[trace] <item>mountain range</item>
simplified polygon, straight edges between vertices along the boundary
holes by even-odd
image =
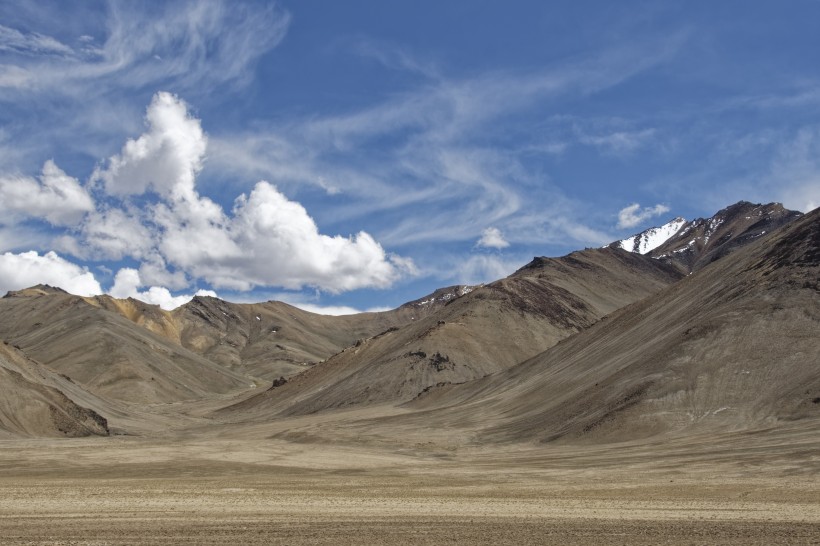
[[[739,202],[706,219],[672,221],[601,248],[581,250],[559,258],[538,257],[508,277],[481,286],[449,286],[390,311],[333,317],[313,314],[280,302],[238,304],[201,296],[170,312],[132,299],[75,296],[44,284],[7,294],[0,303],[0,437],[114,435],[149,436],[249,430],[296,441],[321,442],[330,426],[337,441],[388,443],[438,442],[442,445],[651,441],[743,431],[788,430],[795,438],[818,433],[820,421],[820,210],[803,215],[774,204]]]

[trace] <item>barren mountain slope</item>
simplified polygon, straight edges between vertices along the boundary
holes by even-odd
[[[406,305],[391,311],[340,316],[328,316],[311,313],[281,302],[272,301],[258,304],[237,304],[210,297],[198,297],[171,313],[173,323],[179,334],[178,341],[187,348],[229,368],[269,380],[301,372],[307,366],[323,360],[353,344],[359,339],[370,337],[389,328],[400,326],[421,318],[443,306],[445,300],[437,299],[431,295],[429,304],[422,306]],[[443,288],[443,294],[457,295],[460,287]]]
[[[387,426],[412,428],[422,425],[438,430],[465,430],[486,442],[566,439],[573,441],[607,442],[643,438],[662,433],[692,434],[745,430],[764,430],[779,426],[820,431],[820,210],[816,210],[778,232],[732,254],[651,297],[623,309],[538,356],[507,371],[466,385],[436,389],[411,404],[412,409],[427,411],[386,421]]]
[[[539,258],[509,277],[474,290],[450,301],[442,308],[428,316],[397,329],[389,329],[342,352],[295,377],[290,381],[223,411],[221,415],[248,412],[267,419],[278,411],[288,415],[311,413],[326,409],[383,402],[401,403],[410,400],[436,385],[462,383],[508,368],[540,352],[566,337],[589,326],[606,314],[657,291],[678,279],[676,270],[647,257],[613,249],[592,249],[555,259]]]
[[[166,402],[205,397],[242,388],[248,388],[251,380],[243,375],[226,369],[125,318],[121,314],[109,311],[86,300],[49,287],[39,287],[11,293],[0,300],[0,338],[20,347],[29,355],[58,372],[66,375],[95,394],[114,400],[145,403]]]
[[[0,347],[0,437],[23,435],[30,436],[61,436],[72,437],[94,435],[108,435],[107,421],[94,411],[83,406],[92,396],[40,364],[29,359],[18,349],[3,343]]]

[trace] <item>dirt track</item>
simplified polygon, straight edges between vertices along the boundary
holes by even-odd
[[[537,451],[496,455],[477,453],[449,460],[431,454],[402,454],[344,448],[305,446],[272,441],[170,444],[109,440],[3,442],[0,451],[0,535],[2,544],[268,544],[399,544],[403,543],[540,544],[815,544],[820,542],[820,491],[816,474],[775,468],[763,473],[744,464],[716,466],[711,470],[689,471],[679,459],[667,458],[665,464],[591,469],[582,455],[574,465],[565,453],[559,458],[540,458]]]

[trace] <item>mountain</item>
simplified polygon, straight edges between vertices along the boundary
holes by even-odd
[[[460,290],[461,296],[446,292],[440,298],[447,302],[443,307],[402,327],[392,328],[359,342],[289,381],[224,411],[223,414],[252,410],[264,416],[278,411],[288,415],[305,414],[337,408],[388,402],[397,403],[408,401],[439,385],[464,383],[501,371],[537,354],[567,337],[588,327],[610,312],[645,297],[678,280],[681,275],[675,269],[648,257],[611,249],[591,249],[559,258],[538,258],[509,277],[480,287]],[[433,297],[404,306],[416,308],[427,305]]]
[[[697,270],[712,262],[801,217],[802,213],[785,209],[780,203],[758,204],[742,201],[721,210],[709,219],[699,218],[690,222],[679,217],[660,227],[650,229],[623,240],[612,243],[608,246],[647,255],[675,266],[685,273]]]
[[[676,235],[688,223],[683,217],[677,217],[662,226],[650,228],[638,234],[632,236],[626,239],[614,242],[610,246],[641,254],[647,254],[668,241]]]
[[[510,276],[484,286],[449,286],[390,311],[336,317],[313,314],[280,302],[238,304],[202,296],[171,312],[136,300],[75,296],[44,284],[7,294],[0,302],[0,392],[0,434],[71,435],[117,433],[156,434],[292,418],[305,419],[317,413],[338,423],[347,408],[371,413],[403,436],[460,429],[460,441],[609,441],[691,430],[747,429],[791,422],[801,428],[817,406],[818,319],[817,212],[802,216],[779,206],[740,202],[709,218],[666,228],[632,238],[630,253],[619,244],[576,252],[560,258],[537,258]],[[365,419],[351,429],[374,423]]]
[[[270,381],[281,376],[288,377],[324,360],[360,339],[371,337],[385,330],[403,325],[426,316],[445,304],[431,295],[425,305],[417,306],[408,304],[391,311],[340,316],[328,316],[311,313],[281,302],[268,302],[256,304],[236,304],[209,297],[196,297],[190,302],[171,313],[173,323],[177,325],[178,335],[176,339],[182,346],[230,369]]]
[[[109,435],[107,420],[93,410],[80,405],[93,397],[74,384],[67,378],[28,358],[23,352],[3,342],[0,346],[0,437],[7,435],[79,437],[93,435]]]
[[[447,298],[429,296],[423,305],[408,304],[392,311],[335,317],[313,314],[280,302],[253,304],[236,304],[209,297],[197,297],[187,304],[171,312],[134,299],[116,299],[108,296],[80,297],[50,286],[39,285],[28,289],[9,293],[0,300],[0,337],[14,343],[38,360],[82,384],[95,393],[113,400],[142,403],[172,402],[211,397],[269,382],[280,377],[293,375],[362,339],[423,317],[443,306]]]
[[[475,441],[485,443],[531,441],[619,442],[663,435],[688,438],[732,431],[786,430],[794,438],[816,436],[820,418],[820,210],[816,210],[775,233],[752,242],[653,295],[624,308],[534,358],[495,375],[466,384],[434,388],[409,406],[418,413],[385,420],[382,425],[409,431],[423,421],[431,429],[466,430]]]
[[[136,403],[163,403],[200,398],[248,388],[251,382],[246,376],[234,372],[180,346],[164,336],[134,323],[123,315],[138,306],[130,300],[118,302],[109,297],[83,298],[49,287],[38,286],[31,289],[9,293],[0,300],[0,338],[21,348],[27,355],[77,382],[96,395],[115,400]],[[113,312],[105,307],[122,307],[121,312]]]

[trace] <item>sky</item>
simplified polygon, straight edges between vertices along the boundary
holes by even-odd
[[[328,314],[393,308],[447,285],[484,283],[506,276],[536,256],[556,256],[619,239],[678,217],[707,217],[736,201],[775,202],[805,212],[820,205],[820,33],[818,0],[769,1],[450,1],[108,2],[0,2],[0,293],[46,282],[76,294],[133,297],[171,309],[202,293],[237,302],[279,300]]]

